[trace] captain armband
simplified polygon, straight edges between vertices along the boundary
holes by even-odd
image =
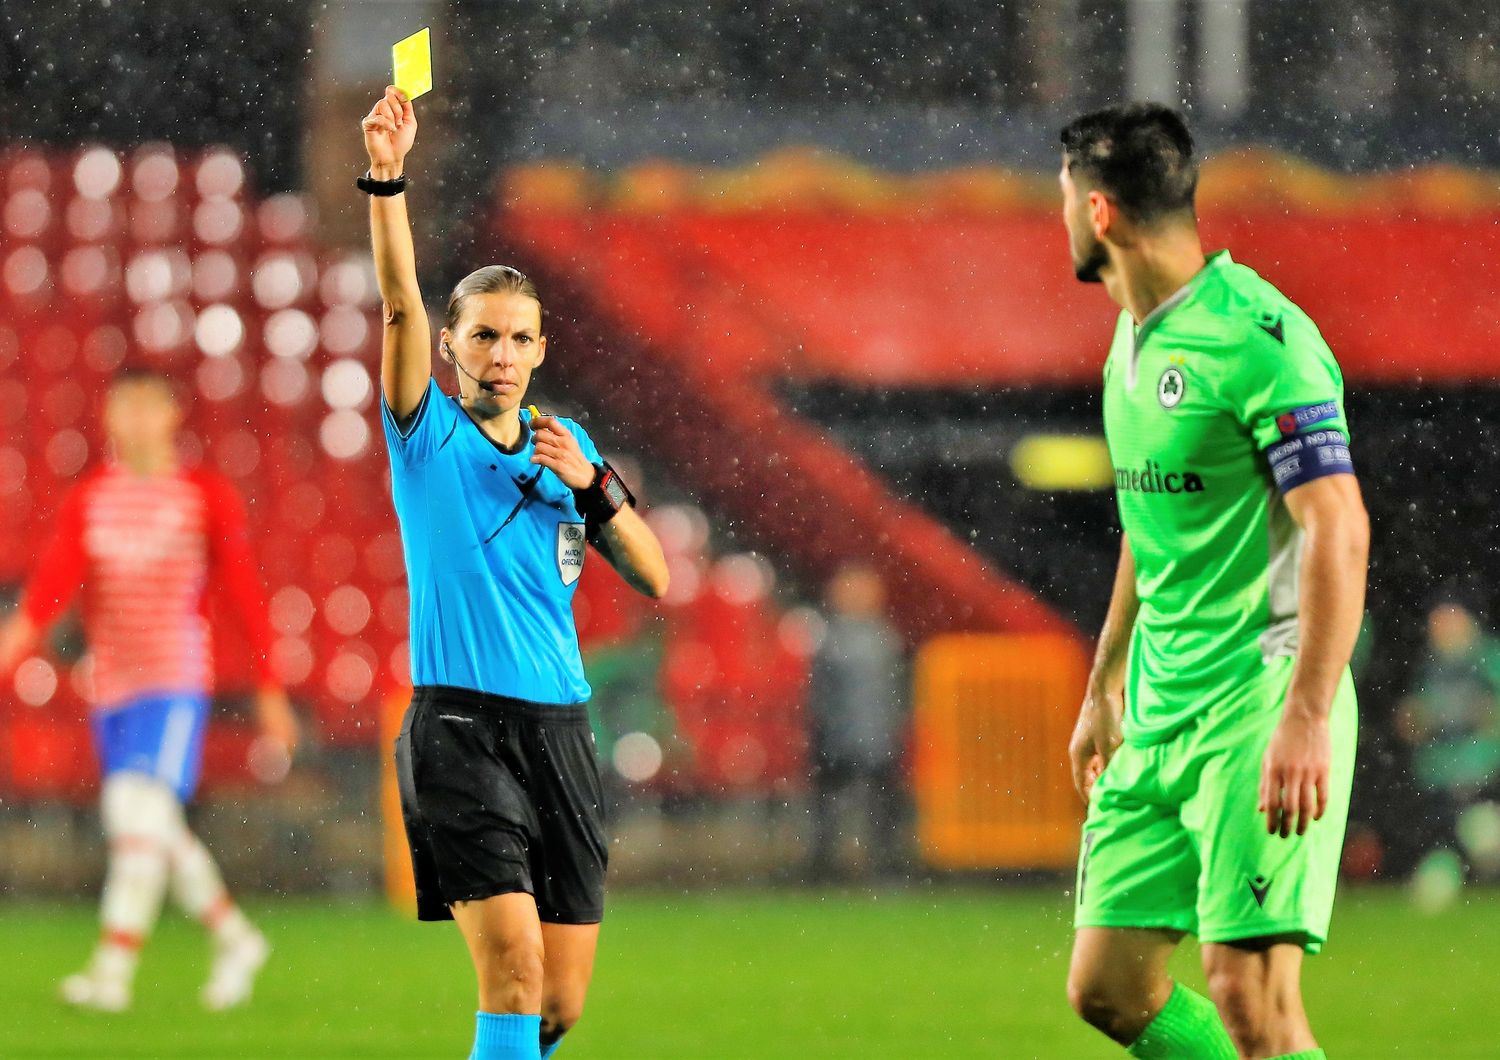
[[[1285,493],[1316,479],[1330,475],[1355,473],[1346,433],[1337,428],[1330,427],[1306,431],[1286,437],[1263,450],[1278,489]]]

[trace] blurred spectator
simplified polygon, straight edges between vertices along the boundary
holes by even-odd
[[[883,874],[898,871],[904,856],[905,791],[901,763],[906,717],[903,642],[884,616],[885,590],[879,575],[869,567],[853,565],[842,568],[829,583],[827,626],[811,664],[809,699],[811,726],[814,832],[807,873],[811,879],[827,879],[835,874],[843,831],[840,820],[846,816],[869,851],[863,868]]]
[[[1460,603],[1447,601],[1434,608],[1428,616],[1429,651],[1413,692],[1400,703],[1397,720],[1399,734],[1412,748],[1415,779],[1430,801],[1424,822],[1429,853],[1417,870],[1415,881],[1420,902],[1433,906],[1445,904],[1462,882],[1464,852],[1475,867],[1488,872],[1498,868],[1495,829],[1484,824],[1496,815],[1490,800],[1500,794],[1500,643],[1482,630],[1476,616]]]

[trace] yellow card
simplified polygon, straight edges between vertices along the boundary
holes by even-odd
[[[399,42],[392,47],[394,85],[405,93],[409,99],[416,99],[433,89],[430,29],[425,28]]]

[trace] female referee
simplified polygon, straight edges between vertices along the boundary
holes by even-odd
[[[580,425],[522,410],[529,379],[546,354],[541,301],[532,282],[515,269],[494,264],[470,274],[453,290],[438,349],[456,368],[459,398],[445,397],[432,378],[432,341],[418,281],[405,197],[404,161],[418,127],[411,101],[390,86],[361,123],[371,168],[357,183],[369,195],[373,254],[383,300],[382,413],[410,588],[410,650],[414,695],[395,749],[403,812],[414,867],[420,919],[456,919],[476,967],[479,1010],[471,1060],[516,1060],[548,1056],[580,1014],[591,975],[602,912],[607,849],[601,819],[601,791],[585,703],[588,697],[570,605],[588,541],[639,591],[659,599],[667,589],[667,565],[655,535],[632,509],[633,499]]]

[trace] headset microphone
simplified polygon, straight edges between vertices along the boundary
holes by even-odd
[[[499,387],[493,382],[482,380],[474,376],[465,369],[459,361],[448,343],[444,341],[443,348],[448,358],[455,368],[477,385],[482,390],[488,393],[495,393]]]

